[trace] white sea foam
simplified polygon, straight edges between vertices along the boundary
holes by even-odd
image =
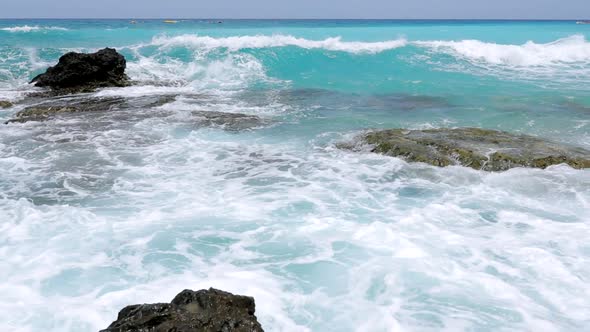
[[[131,48],[137,50],[145,46],[156,46],[164,53],[171,48],[184,47],[192,50],[195,54],[195,61],[204,60],[206,54],[216,50],[226,50],[235,55],[241,50],[248,49],[274,48],[291,46],[309,49],[343,52],[369,56],[396,49],[407,47],[415,47],[416,57],[420,57],[435,69],[466,72],[478,75],[494,75],[499,77],[540,82],[548,88],[553,84],[573,84],[583,82],[590,82],[590,43],[581,35],[575,35],[548,43],[537,43],[530,41],[521,45],[499,44],[475,40],[446,41],[442,40],[420,41],[408,41],[404,39],[396,39],[372,42],[360,41],[343,41],[339,36],[320,40],[313,40],[286,35],[267,35],[220,37],[192,35],[181,35],[179,36],[155,36],[150,43],[136,46]],[[424,49],[432,54],[450,54],[456,60],[451,62],[424,55]],[[181,70],[183,76],[194,71],[198,66],[188,67],[184,64],[176,68]],[[224,77],[219,73],[227,73],[223,70],[208,78]],[[583,88],[584,84],[578,84],[579,88]],[[253,59],[252,63],[261,59]],[[168,65],[174,65],[172,60]],[[234,72],[235,68],[228,72]]]
[[[217,38],[206,36],[190,35],[172,36],[161,36],[155,37],[151,43],[155,45],[169,47],[178,46],[199,47],[207,49],[224,48],[234,51],[251,48],[268,48],[294,46],[309,49],[323,49],[331,51],[340,51],[352,53],[368,53],[372,54],[394,49],[405,46],[407,43],[405,39],[371,42],[349,41],[344,41],[339,37],[334,37],[321,40],[312,40],[296,37],[289,35],[277,35],[237,36]]]
[[[288,135],[276,137],[251,134],[232,134],[210,129],[183,131],[183,125],[159,118],[112,127],[105,131],[84,127],[61,127],[63,123],[42,124],[22,132],[2,131],[0,137],[10,145],[0,145],[2,171],[0,183],[12,183],[0,201],[0,270],[7,271],[0,281],[0,330],[47,331],[100,330],[108,325],[121,307],[133,303],[169,301],[180,289],[215,287],[256,297],[257,315],[266,329],[271,331],[348,330],[371,331],[497,329],[554,331],[584,323],[590,303],[590,294],[583,276],[590,273],[585,239],[589,237],[590,172],[559,166],[543,170],[518,169],[496,174],[458,167],[436,168],[372,154],[357,154],[319,146],[304,147]],[[92,138],[59,149],[38,139],[38,135],[87,135]],[[60,187],[63,180],[87,189],[83,196]],[[40,204],[39,199],[55,199],[51,204]],[[97,179],[105,180],[106,186],[96,186]]]
[[[412,43],[416,45],[429,48],[436,52],[442,52],[471,61],[483,62],[495,65],[522,66],[523,67],[568,64],[590,64],[590,44],[583,35],[575,35],[569,37],[557,40],[549,43],[541,44],[530,41],[521,45],[514,45],[490,43],[477,40],[445,41],[417,41]]]
[[[210,91],[214,92],[233,91],[245,88],[254,83],[278,83],[282,81],[266,76],[266,70],[261,62],[253,56],[245,54],[232,54],[216,60],[195,59],[194,61],[182,61],[164,56],[162,60],[155,57],[141,57],[136,61],[128,63],[128,74],[132,79],[145,82],[153,82],[158,85],[139,89],[147,89],[163,91],[192,92],[203,92]],[[127,88],[109,92],[123,94],[137,90],[136,88]]]
[[[408,41],[404,39],[397,39],[372,42],[356,41],[344,41],[339,37],[333,37],[322,40],[313,40],[287,35],[264,35],[248,36],[216,37],[193,35],[182,35],[178,36],[155,36],[150,44],[162,47],[176,47],[181,46],[194,48],[211,49],[223,48],[233,51],[251,48],[255,49],[294,46],[309,49],[323,49],[331,51],[340,51],[352,53],[363,53],[374,54],[411,45],[428,48],[438,52],[442,52],[465,58],[470,60],[483,61],[493,64],[498,64],[520,66],[534,66],[565,63],[590,63],[590,44],[583,35],[575,35],[548,43],[537,43],[530,41],[521,45],[499,44],[475,40],[447,41],[443,40],[427,41]]]
[[[74,119],[6,126],[0,133],[0,280],[0,331],[95,331],[106,327],[116,316],[116,312],[127,304],[169,301],[180,289],[215,287],[257,298],[257,316],[268,331],[538,330],[551,331],[583,329],[590,306],[590,291],[584,276],[590,275],[590,252],[585,240],[590,237],[590,172],[557,165],[544,170],[517,169],[502,173],[486,173],[460,167],[437,168],[378,155],[350,153],[315,143],[358,120],[364,123],[372,116],[366,111],[360,118],[346,119],[342,113],[318,116],[313,112],[300,114],[272,98],[251,102],[233,93],[249,85],[270,80],[260,59],[234,51],[212,60],[198,54],[201,48],[219,47],[237,51],[248,46],[230,47],[227,38],[211,44],[169,44],[162,39],[155,56],[140,56],[127,64],[130,77],[143,82],[164,81],[169,85],[142,85],[98,91],[95,95],[137,97],[156,94],[187,94],[160,108],[173,116],[127,120],[120,112],[77,125]],[[259,132],[227,133],[217,129],[195,128],[186,114],[195,109],[244,113],[273,117],[277,125]],[[197,51],[193,58],[182,62],[167,54],[167,46],[182,45]],[[34,51],[22,51],[16,60],[27,68],[47,66]],[[440,125],[429,116],[430,123],[420,123],[415,118],[398,120],[420,128]],[[420,45],[436,51],[447,52],[449,48]],[[210,96],[195,94],[210,89]]]
[[[28,74],[31,71],[46,67],[49,63],[40,60],[35,49],[31,48],[21,49],[0,48],[0,98],[14,102],[22,99],[26,93],[35,88],[28,84],[30,78]]]
[[[15,33],[18,32],[24,32],[45,31],[67,31],[68,29],[63,27],[51,26],[33,26],[26,25],[22,26],[19,26],[0,28],[1,31],[6,31]]]

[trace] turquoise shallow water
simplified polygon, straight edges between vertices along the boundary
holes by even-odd
[[[182,289],[215,287],[256,297],[259,320],[268,331],[585,331],[590,328],[590,290],[587,277],[590,273],[590,172],[557,165],[546,170],[515,169],[502,173],[486,173],[460,167],[437,168],[381,156],[337,150],[333,144],[350,139],[367,128],[427,128],[473,126],[534,135],[590,149],[590,26],[567,21],[245,21],[182,20],[176,24],[139,20],[135,25],[126,20],[0,20],[0,99],[20,101],[35,88],[26,83],[68,51],[92,51],[107,46],[116,47],[128,59],[128,74],[138,85],[95,92],[94,97],[178,96],[172,103],[129,116],[106,113],[65,117],[45,122],[0,127],[0,295],[0,331],[94,331],[106,327],[126,304],[168,301]],[[187,114],[192,110],[234,112],[258,115],[272,123],[256,130],[235,132],[193,126]],[[27,105],[27,101],[0,112],[2,123]]]

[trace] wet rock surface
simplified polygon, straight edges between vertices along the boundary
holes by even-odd
[[[250,129],[262,126],[269,122],[257,116],[238,113],[233,113],[210,111],[193,111],[191,113],[195,119],[197,125],[202,126],[210,126],[221,127],[226,130],[235,131]]]
[[[561,164],[567,164],[576,169],[590,168],[590,151],[580,148],[563,145],[531,136],[512,134],[500,131],[472,128],[446,129],[417,130],[392,129],[388,130],[373,131],[362,135],[356,144],[343,144],[339,147],[356,150],[363,149],[368,146],[371,152],[392,156],[400,157],[411,162],[422,162],[437,166],[461,165],[479,170],[492,171],[502,171],[517,167],[524,167],[545,168],[552,165]]]
[[[134,305],[126,307],[120,311],[117,320],[106,329],[100,332],[165,332],[176,331],[181,332],[258,332],[263,330],[255,315],[255,300],[251,297],[237,295],[211,288],[210,289],[197,291],[185,290],[179,294],[169,303]]]
[[[22,123],[30,121],[38,121],[45,120],[54,115],[65,113],[72,113],[82,111],[81,109],[75,107],[67,106],[56,106],[37,106],[29,107],[24,110],[17,113],[16,118],[7,121],[6,124],[13,123]]]
[[[146,118],[169,117],[171,121],[179,121],[197,127],[216,127],[229,131],[239,131],[253,129],[269,124],[269,120],[253,115],[214,111],[187,111],[189,117],[182,116],[178,118],[174,118],[174,111],[158,108],[164,105],[175,101],[178,96],[172,95],[151,96],[130,98],[118,97],[91,97],[83,95],[57,97],[46,99],[37,99],[42,101],[26,108],[15,114],[14,118],[4,122],[8,124],[24,123],[32,121],[43,121],[55,119],[65,119],[72,118],[77,114],[105,113],[102,121],[125,121],[133,119],[138,121]],[[94,122],[99,121],[95,118],[87,118],[86,121]]]
[[[7,108],[9,108],[13,106],[13,104],[11,102],[3,100],[0,100],[0,109]]]
[[[17,112],[14,119],[7,120],[6,124],[13,123],[22,123],[32,121],[39,121],[48,120],[64,114],[74,113],[99,112],[134,109],[139,110],[157,107],[173,101],[175,96],[156,96],[154,97],[132,98],[131,99],[119,97],[106,97],[102,98],[96,97],[87,98],[83,97],[73,98],[56,98],[48,100],[36,105],[27,107],[21,111]]]
[[[106,48],[94,53],[87,54],[71,52],[64,55],[60,58],[58,64],[52,67],[48,68],[46,72],[35,77],[31,82],[40,87],[47,87],[61,94],[65,94],[92,91],[98,88],[105,87],[121,87],[129,84],[128,78],[125,73],[126,65],[126,59],[114,49],[110,48]]]

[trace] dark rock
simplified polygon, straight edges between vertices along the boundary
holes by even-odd
[[[61,93],[68,93],[89,92],[101,87],[119,87],[128,85],[128,78],[125,73],[126,63],[125,58],[114,49],[106,48],[94,53],[87,54],[71,52],[64,55],[60,58],[58,64],[53,67],[48,68],[46,72],[35,77],[31,82],[40,87],[48,87]]]
[[[479,170],[492,171],[502,171],[517,167],[547,168],[548,166],[565,163],[576,169],[590,168],[590,151],[584,149],[562,145],[531,136],[512,134],[500,131],[472,128],[444,129],[416,130],[393,129],[369,132],[360,137],[360,144],[341,144],[340,147],[352,149],[362,149],[364,144],[370,146],[370,151],[387,155],[399,157],[412,162],[422,162],[437,166],[461,165]]]
[[[13,104],[11,102],[3,100],[0,100],[0,109],[5,108],[9,108],[13,106]]]
[[[218,126],[230,131],[236,131],[255,128],[269,123],[257,116],[238,113],[233,113],[209,111],[193,111],[192,114],[196,119],[198,125],[205,126]]]
[[[185,290],[176,296],[170,304],[166,303],[135,305],[128,306],[120,311],[117,320],[106,329],[100,332],[169,332],[174,331],[181,332],[258,332],[263,330],[255,315],[255,303],[253,297],[234,295],[230,293],[211,288],[210,289],[197,291]]]

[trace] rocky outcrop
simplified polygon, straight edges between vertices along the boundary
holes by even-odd
[[[412,162],[422,162],[437,166],[461,165],[479,170],[492,171],[502,171],[517,167],[524,167],[545,168],[552,165],[565,163],[576,169],[590,168],[590,151],[584,149],[562,145],[531,136],[512,134],[500,131],[472,128],[413,130],[397,129],[374,131],[363,134],[357,144],[344,144],[340,147],[352,149],[362,149],[367,145],[370,151],[387,155],[399,157]]]
[[[9,108],[13,106],[13,104],[11,102],[3,100],[0,100],[0,109],[7,108]]]
[[[176,296],[171,303],[132,305],[120,310],[117,320],[106,329],[100,332],[169,332],[173,331],[192,332],[259,332],[263,330],[255,315],[255,303],[252,297],[235,295],[216,289],[195,291],[185,290]]]
[[[53,67],[48,68],[46,72],[35,77],[31,82],[40,87],[47,87],[62,94],[84,92],[89,92],[101,87],[119,87],[128,85],[128,78],[125,73],[126,65],[126,59],[114,49],[106,48],[94,53],[87,54],[71,52],[64,55],[60,58],[58,64]]]

